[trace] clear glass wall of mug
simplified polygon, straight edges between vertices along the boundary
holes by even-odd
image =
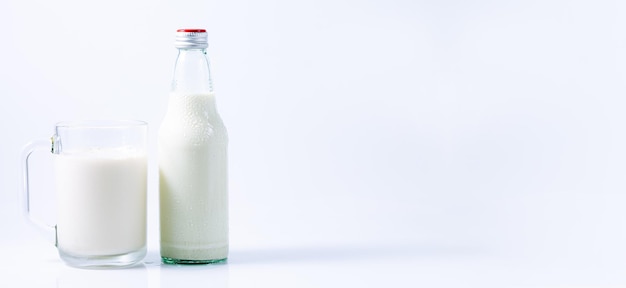
[[[82,121],[80,122],[61,122],[55,126],[55,133],[50,140],[35,141],[27,144],[22,153],[22,173],[23,187],[21,195],[24,213],[28,220],[44,233],[47,238],[57,246],[61,259],[71,266],[80,267],[119,267],[130,266],[142,260],[146,253],[146,205],[147,183],[147,123],[139,121]],[[57,222],[55,226],[48,226],[30,214],[29,183],[37,179],[29,179],[28,165],[33,165],[32,152],[42,149],[49,150],[53,158],[57,213]]]

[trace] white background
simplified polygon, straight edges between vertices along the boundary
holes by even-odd
[[[626,85],[626,3],[618,1],[345,1],[198,1],[188,0],[36,1],[3,0],[0,4],[0,117],[3,137],[0,146],[0,278],[38,287],[180,287],[181,283],[220,287],[354,287],[358,286],[451,287],[594,287],[626,285]],[[149,254],[142,266],[130,270],[94,271],[69,268],[60,262],[55,251],[20,219],[18,203],[20,150],[29,140],[49,138],[57,121],[82,119],[141,119],[150,125]],[[227,265],[192,267],[160,266],[158,255],[158,189],[156,185],[156,133],[165,110],[176,51],[172,45],[176,28],[206,27],[219,110],[230,132],[231,254]],[[37,179],[38,215],[54,222],[50,176],[42,167]],[[36,165],[46,166],[45,154],[37,154]]]

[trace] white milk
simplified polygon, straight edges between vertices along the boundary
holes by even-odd
[[[226,259],[228,252],[228,198],[227,175],[227,137],[226,130],[215,108],[215,99],[213,94],[183,94],[171,93],[168,106],[168,110],[159,131],[160,212],[161,244],[161,257],[190,260]]]
[[[145,153],[137,153],[126,150],[93,150],[87,151],[54,155],[58,214],[57,230],[58,248],[64,253],[76,256],[85,255],[95,256],[116,255],[132,252],[144,248],[146,241],[146,211],[147,165]]]

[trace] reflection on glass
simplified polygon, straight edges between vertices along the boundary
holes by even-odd
[[[228,264],[224,263],[219,264],[201,265],[170,265],[164,264],[159,267],[160,283],[160,288],[180,288],[182,284],[197,284],[202,287],[221,288],[225,288],[229,287],[229,271]]]
[[[148,288],[148,275],[146,267],[142,264],[125,269],[109,270],[98,270],[78,269],[66,266],[60,269],[57,280],[57,288],[83,288],[87,287],[92,288],[109,288],[113,287],[118,288]]]

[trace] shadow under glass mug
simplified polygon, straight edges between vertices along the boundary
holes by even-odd
[[[83,121],[58,123],[55,127],[55,133],[50,140],[35,141],[26,145],[22,152],[22,186],[21,197],[24,213],[29,222],[33,224],[52,242],[56,245],[61,259],[70,266],[79,267],[120,267],[131,266],[142,260],[146,254],[146,245],[147,145],[147,123],[140,121]],[[57,222],[55,226],[50,226],[35,218],[30,212],[29,169],[31,153],[40,150],[49,150],[53,158],[57,214]]]

